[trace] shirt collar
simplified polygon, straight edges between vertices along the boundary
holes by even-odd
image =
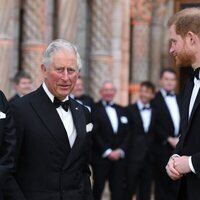
[[[107,106],[107,105],[106,101],[102,100],[102,102],[103,106]],[[112,101],[110,102],[109,103],[110,106],[114,105],[114,102]]]
[[[160,91],[164,98],[165,97],[167,96],[167,91],[165,89],[161,88]],[[170,92],[173,94],[175,94],[175,92]]]
[[[143,110],[144,107],[149,107],[150,109],[150,104],[149,103],[147,104],[143,104],[140,99],[139,101],[138,99],[137,103],[137,107],[138,105],[139,110]]]
[[[45,83],[43,83],[42,86],[45,92],[50,99],[52,103],[54,100],[54,96],[49,90]],[[68,95],[63,101],[69,100],[69,99]]]

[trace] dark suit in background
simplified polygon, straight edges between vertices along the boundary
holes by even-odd
[[[0,91],[0,198],[1,200],[3,199],[2,194],[2,189],[5,185],[6,180],[9,174],[14,166],[14,154],[16,139],[14,124],[10,111],[7,100],[2,91]]]
[[[109,182],[109,187],[111,191],[111,200],[120,200],[124,199],[124,190],[125,168],[125,158],[122,158],[117,161],[111,161],[106,157],[102,157],[106,150],[110,149],[114,150],[116,149],[120,149],[124,152],[126,157],[127,148],[128,142],[128,121],[126,116],[125,109],[118,105],[114,104],[111,106],[116,110],[118,123],[118,128],[116,133],[114,133],[110,120],[106,112],[106,104],[105,106],[101,100],[93,106],[92,112],[92,122],[94,126],[93,133],[93,145],[92,166],[94,174],[94,183],[93,192],[95,200],[100,200],[102,195],[106,180],[110,181]]]
[[[168,137],[178,137],[179,135],[180,134],[175,135],[175,129],[173,121],[170,112],[163,95],[160,90],[160,92],[158,92],[153,102],[153,105],[155,109],[156,113],[156,119],[155,140],[155,149],[154,153],[155,159],[155,194],[156,200],[175,200],[177,196],[178,188],[178,183],[173,181],[168,177],[166,172],[165,167],[174,149],[173,148],[167,141]],[[179,108],[179,113],[180,111],[180,99],[176,96],[175,96],[171,98],[176,98],[176,101]]]
[[[151,193],[151,184],[153,176],[153,147],[155,127],[155,113],[153,109],[149,107],[147,112],[151,112],[149,128],[146,133],[143,124],[143,120],[141,114],[142,110],[136,102],[135,104],[128,106],[127,110],[128,116],[128,120],[130,124],[130,135],[128,153],[127,157],[128,161],[127,180],[127,200],[132,200],[133,193],[137,192],[137,200],[149,200]],[[139,191],[136,190],[138,186]]]
[[[74,99],[83,105],[89,108],[90,112],[91,110],[91,109],[94,104],[94,100],[92,99],[93,98],[88,95],[82,94],[84,95],[82,95],[79,97],[74,97]]]
[[[11,103],[16,100],[20,98],[19,94],[15,94],[14,96],[9,99],[9,103]]]
[[[71,149],[67,133],[59,116],[55,106],[47,95],[42,86],[36,91],[21,98],[21,99],[12,103],[12,110],[16,124],[18,140],[17,151],[17,163],[16,172],[13,177],[9,179],[9,187],[7,191],[7,199],[16,200],[89,200],[92,198],[89,176],[90,178],[90,171],[88,167],[90,148],[90,132],[86,132],[86,125],[90,123],[90,118],[89,111],[84,107],[73,100],[69,98],[69,104],[77,134],[75,141]]]

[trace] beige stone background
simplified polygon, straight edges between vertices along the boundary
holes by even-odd
[[[130,89],[134,91],[140,81],[148,79],[158,85],[158,75],[161,68],[171,66],[168,53],[168,40],[166,30],[166,21],[173,12],[174,8],[174,0],[33,0],[0,0],[0,79],[0,87],[9,98],[13,93],[11,81],[10,80],[16,72],[23,69],[31,74],[34,80],[34,84],[35,88],[41,84],[42,80],[40,73],[40,65],[43,50],[52,39],[61,38],[68,40],[76,44],[80,52],[84,67],[81,73],[85,83],[86,92],[93,96],[96,100],[99,98],[99,88],[102,82],[107,79],[113,80],[118,90],[116,101],[125,106],[131,98],[130,93]]]

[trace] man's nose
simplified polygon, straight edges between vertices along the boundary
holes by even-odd
[[[62,78],[64,80],[68,80],[69,78],[69,74],[67,70],[67,69],[63,71],[61,79]]]

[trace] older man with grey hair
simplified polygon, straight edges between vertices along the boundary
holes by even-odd
[[[9,181],[9,188],[6,189],[6,199],[17,200],[88,200],[92,199],[90,181],[90,171],[88,167],[90,150],[90,133],[92,129],[92,125],[90,122],[90,115],[88,109],[78,103],[69,97],[69,95],[75,85],[81,66],[80,57],[76,48],[73,44],[63,40],[55,40],[49,45],[45,51],[41,68],[44,78],[43,84],[35,91],[17,101],[12,104],[12,109],[17,129],[18,144],[17,147],[17,163],[15,172]]]

